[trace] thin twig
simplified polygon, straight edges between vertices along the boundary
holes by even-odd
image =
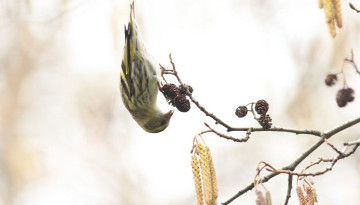
[[[196,134],[193,140],[193,146],[190,152],[191,153],[193,153],[194,149],[196,145],[195,141],[196,143],[197,141],[197,136],[200,136],[203,142],[204,143],[205,143],[201,136],[203,134],[208,133],[213,131],[211,130],[207,130],[199,132],[197,135]]]
[[[200,104],[197,100],[196,101],[192,95],[191,93],[189,96],[189,98],[199,109],[201,111],[207,116],[208,116],[213,119],[216,123],[221,125],[228,129],[229,130],[233,129],[233,128],[224,122],[213,114],[209,112],[202,106]]]
[[[338,149],[326,139],[323,140],[327,143],[328,147],[329,146],[337,153],[340,155],[343,155],[343,152],[342,152]]]
[[[360,144],[360,139],[358,139],[358,140],[350,142],[345,142],[344,145],[345,146],[353,145]]]
[[[175,64],[172,59],[171,52],[169,55],[170,62],[172,65],[172,69],[173,67],[174,74],[178,81],[181,85],[184,85],[178,75],[177,72],[175,65]]]
[[[354,7],[352,3],[349,3],[349,7],[358,13],[360,12],[360,10]]]
[[[201,111],[207,116],[211,117],[216,123],[220,124],[226,128],[229,129],[233,128],[227,124],[213,114],[209,112],[202,106],[201,106],[199,102],[193,98],[192,94],[190,93],[188,94],[189,98],[199,109]],[[161,65],[162,73],[162,77],[163,75],[164,74],[170,74],[175,76],[180,85],[184,86],[184,84],[179,76],[174,62],[173,63],[171,52],[169,55],[170,62],[172,66],[172,70],[168,70],[164,69]]]
[[[297,129],[283,128],[277,127],[273,127],[268,129],[260,128],[252,128],[252,131],[255,132],[264,132],[262,131],[271,132],[284,132],[293,133],[298,135],[301,134],[312,135],[320,137],[321,136],[321,132],[316,130],[310,130],[304,129],[306,130]],[[243,127],[245,128],[232,128],[228,129],[228,132],[235,131],[246,131],[250,128],[247,127]]]
[[[354,154],[357,149],[360,145],[360,144],[355,145],[350,152],[345,154],[338,154],[336,158],[332,159],[321,159],[321,162],[332,162],[330,166],[321,171],[309,173],[299,173],[287,170],[277,170],[274,172],[280,173],[299,176],[317,176],[322,175],[329,171],[331,171],[337,162],[341,159],[343,159],[350,156],[350,155]]]
[[[357,66],[357,65],[354,60],[354,56],[353,49],[351,49],[351,58],[349,59],[350,58],[345,58],[345,60],[344,61],[352,64],[352,65],[357,73],[360,74],[360,72]]]
[[[288,186],[286,198],[284,205],[287,205],[289,201],[289,200],[291,197],[292,183],[293,179],[293,175],[289,175],[288,178]]]
[[[249,139],[251,131],[251,129],[248,129],[248,131],[245,138],[239,139],[240,138],[235,138],[231,136],[223,134],[217,131],[212,128],[206,123],[204,123],[205,125],[206,126],[214,133],[220,137],[230,140],[234,141],[235,142],[245,142]]]
[[[328,139],[332,136],[354,125],[359,123],[360,121],[360,117],[358,118],[356,118],[352,120],[348,121],[343,124],[336,127],[326,132],[326,139]]]
[[[333,160],[331,159],[327,160],[322,158],[318,158],[318,161],[312,162],[304,168],[302,168],[304,169],[300,172],[303,173],[307,170],[313,166],[320,164],[322,162],[330,162]]]

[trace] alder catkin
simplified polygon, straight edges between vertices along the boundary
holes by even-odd
[[[212,194],[212,203],[216,205],[217,203],[218,192],[217,181],[216,175],[215,168],[210,151],[208,147],[206,147],[208,150],[210,162],[210,171],[212,186],[211,184]]]
[[[194,155],[192,155],[191,158],[191,163],[193,175],[195,188],[196,195],[197,205],[203,205],[204,197],[203,199],[202,184],[200,173],[199,164],[198,158]]]
[[[308,205],[314,205],[317,200],[316,201],[317,194],[316,196],[316,191],[313,187],[307,186],[305,188],[306,195],[305,198],[305,204]]]
[[[203,185],[203,193],[204,197],[205,205],[216,205],[217,197],[217,186],[215,173],[215,169],[213,165],[212,159],[209,148],[208,147],[201,144],[198,144],[198,148],[200,159],[200,166]]]
[[[335,35],[336,36],[335,22],[335,18],[333,9],[333,5],[332,0],[323,0],[324,5],[324,9],[326,21],[328,25],[330,33],[334,39]]]
[[[266,205],[272,205],[271,195],[269,191],[267,189],[265,195]]]
[[[305,205],[305,198],[302,190],[301,187],[298,186],[296,189],[296,192],[299,199],[299,205]]]
[[[342,20],[341,5],[340,0],[332,0],[334,10],[334,14],[336,22],[337,27],[340,28],[342,27]]]
[[[266,202],[263,194],[260,190],[256,189],[255,191],[256,193],[256,205],[266,205]]]

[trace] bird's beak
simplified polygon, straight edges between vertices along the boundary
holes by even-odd
[[[172,116],[174,112],[174,110],[170,110],[170,111],[164,114],[164,116],[168,119],[170,119]]]

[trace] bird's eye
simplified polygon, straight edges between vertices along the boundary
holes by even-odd
[[[164,118],[161,122],[161,125],[165,125],[166,124],[166,120]]]

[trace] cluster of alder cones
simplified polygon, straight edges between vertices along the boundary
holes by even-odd
[[[338,106],[340,107],[344,107],[348,104],[347,103],[354,101],[355,97],[354,96],[354,90],[351,88],[347,86],[345,86],[339,90],[338,91],[336,97],[336,101]],[[325,84],[328,86],[334,86],[337,81],[337,74],[328,74],[325,80]]]
[[[193,88],[189,85],[182,85],[178,86],[174,84],[170,83],[167,83],[160,88],[160,90],[163,94],[169,103],[171,105],[175,107],[181,112],[186,112],[190,110],[191,106],[190,107],[190,102],[187,98],[187,95],[191,95],[193,91]]]
[[[253,113],[254,117],[258,122],[264,129],[268,129],[271,128],[272,124],[272,118],[267,113],[269,109],[269,104],[264,100],[258,100],[256,103],[250,103],[246,106],[240,106],[236,109],[235,114],[240,118],[244,117],[247,115],[248,111],[250,111]],[[255,112],[259,115],[261,115],[259,117],[255,115],[255,114],[253,111],[253,105],[255,104]],[[250,105],[252,109],[248,110],[247,106]]]

